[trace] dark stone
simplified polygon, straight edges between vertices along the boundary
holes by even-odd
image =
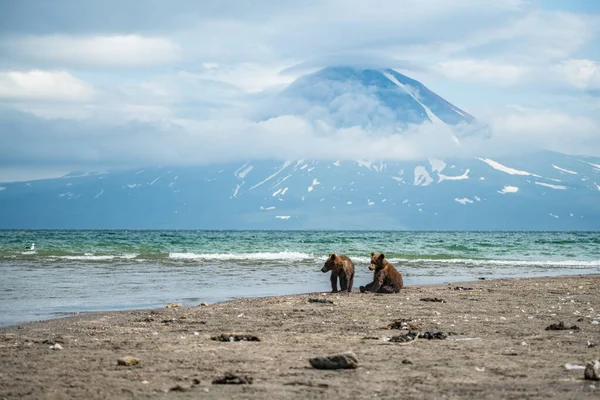
[[[240,376],[230,373],[226,373],[223,377],[214,379],[211,384],[252,384],[253,380],[253,378],[252,377],[244,376]]]
[[[446,303],[446,301],[442,299],[438,298],[421,298],[420,301],[431,302],[435,302]]]
[[[358,362],[356,356],[351,352],[347,352],[345,353],[321,357],[317,357],[309,359],[309,361],[312,367],[318,369],[354,369],[358,367]]]
[[[333,304],[335,303],[331,300],[325,299],[312,298],[309,298],[308,301],[310,303],[320,303],[329,304]]]
[[[561,321],[557,324],[552,324],[545,328],[546,331],[551,331],[570,330],[580,330],[580,328],[576,325],[574,325],[570,327],[565,326],[564,322]]]

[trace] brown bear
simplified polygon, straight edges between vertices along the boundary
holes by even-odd
[[[367,292],[382,293],[398,293],[403,286],[403,280],[402,276],[394,267],[394,266],[387,261],[384,254],[376,254],[372,251],[371,256],[371,262],[369,268],[370,270],[374,270],[374,277],[373,281],[365,286],[360,286],[361,293]]]
[[[354,274],[354,264],[347,256],[343,255],[330,254],[328,259],[325,262],[321,271],[325,273],[331,270],[331,284],[333,293],[338,292],[337,287],[337,279],[339,278],[341,291],[346,291],[351,292],[353,284]]]

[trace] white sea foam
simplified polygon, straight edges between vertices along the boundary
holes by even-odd
[[[496,266],[520,266],[569,267],[600,267],[600,260],[589,261],[571,260],[554,261],[550,260],[539,261],[529,260],[487,260],[465,259],[445,259],[441,260],[433,259],[396,259],[392,258],[388,261],[393,264],[396,263],[419,263],[452,264],[463,264],[477,266],[493,265]],[[352,259],[355,260],[354,256]]]
[[[169,258],[173,259],[190,260],[291,260],[305,260],[314,258],[315,257],[311,254],[296,252],[291,252],[283,251],[285,252],[272,253],[268,252],[252,253],[242,254],[220,253],[201,254],[193,253],[169,253]]]
[[[443,264],[447,264],[451,265],[462,264],[468,266],[514,266],[518,267],[535,266],[551,267],[572,268],[600,267],[600,260],[587,261],[577,260],[545,260],[541,261],[529,260],[491,260],[469,259],[436,259],[420,258],[416,259],[396,258],[386,258],[390,263],[401,269],[403,264],[434,264],[438,265]],[[355,265],[370,264],[370,257],[358,256],[350,256]],[[324,261],[327,257],[321,257]]]

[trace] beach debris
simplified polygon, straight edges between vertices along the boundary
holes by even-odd
[[[573,364],[569,363],[564,364],[564,366],[565,370],[584,370],[586,367],[582,365]]]
[[[124,356],[126,357],[122,357],[117,360],[117,365],[122,366],[131,366],[139,364],[140,360],[136,358],[131,356]]]
[[[592,320],[591,323],[592,324],[596,325],[600,323],[599,322],[598,320]]]
[[[223,333],[223,334],[216,336],[211,337],[211,340],[219,341],[224,342],[251,341],[259,341],[261,340],[257,336],[245,334],[229,334]]]
[[[206,302],[203,302],[199,305],[202,306],[207,306],[210,305]]]
[[[227,372],[223,377],[214,379],[211,384],[252,384],[253,380],[253,378],[252,377],[244,376],[240,376]]]
[[[430,340],[435,339],[442,340],[446,339],[448,335],[445,333],[440,331],[436,332],[431,332],[427,331],[422,334],[420,334],[420,337],[426,339]]]
[[[419,338],[430,340],[434,339],[443,340],[449,336],[445,333],[440,331],[436,332],[432,332],[428,331],[421,333],[414,331],[409,331],[407,334],[399,335],[391,337],[389,341],[398,343],[411,342],[415,341]]]
[[[166,308],[176,308],[181,307],[181,304],[175,303],[168,303],[166,306]]]
[[[598,360],[588,362],[585,368],[584,374],[584,378],[588,380],[593,380],[597,381],[600,380],[600,361]]]
[[[475,367],[475,370],[479,372],[485,372],[485,367]]]
[[[595,342],[591,342],[589,339],[587,342],[587,346],[588,348],[592,348],[596,346],[597,344]]]
[[[52,350],[63,350],[63,347],[58,343],[56,343],[52,345],[49,348]]]
[[[177,318],[176,318],[172,317],[174,318],[162,320],[161,323],[164,324],[179,323],[179,319],[178,321]]]
[[[418,322],[418,320],[410,318],[400,318],[402,319],[397,319],[392,322],[385,327],[381,328],[382,329],[406,329],[415,330],[421,328],[422,324]]]
[[[408,333],[400,335],[393,336],[388,340],[389,342],[402,343],[406,343],[410,342],[411,343],[415,341],[416,341],[419,336],[419,333],[414,331],[409,331]]]
[[[461,291],[465,291],[474,290],[472,289],[474,288],[470,287],[457,286],[452,289],[456,290]]]
[[[334,302],[332,300],[326,299],[313,298],[309,298],[308,301],[310,303],[317,303],[330,304],[334,304]]]
[[[440,298],[434,297],[436,298],[432,298],[430,297],[428,298],[421,298],[420,301],[431,302],[435,302],[446,303],[446,301]]]
[[[313,368],[318,369],[324,369],[328,370],[337,369],[354,369],[358,367],[358,361],[355,354],[352,352],[344,352],[344,353],[332,355],[321,357],[316,357],[309,359],[309,362]]]
[[[551,331],[570,330],[580,330],[580,328],[576,325],[569,327],[566,326],[563,321],[561,321],[557,324],[552,324],[545,328],[546,331]]]

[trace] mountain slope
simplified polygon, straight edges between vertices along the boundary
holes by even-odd
[[[600,228],[600,160],[567,156],[555,153],[541,153],[524,159],[503,161],[480,158],[465,160],[429,160],[421,163],[316,161],[252,162],[215,166],[168,169],[158,168],[28,182],[2,184],[0,194],[0,228],[102,228],[255,229],[413,229],[594,230]]]
[[[387,229],[472,230],[600,230],[600,158],[570,156],[552,152],[540,152],[523,156],[491,158],[482,155],[465,159],[431,159],[401,162],[374,160],[366,153],[365,160],[327,160],[249,161],[207,166],[161,168],[152,167],[131,171],[73,174],[57,179],[0,184],[0,228],[97,229],[350,229],[383,230]],[[452,136],[456,126],[474,122],[472,116],[435,94],[419,82],[390,69],[359,69],[348,67],[332,67],[301,77],[275,97],[273,115],[300,115],[308,120],[325,121],[335,127],[364,126],[376,133],[378,125],[397,126],[399,136],[409,124],[441,124]]]

